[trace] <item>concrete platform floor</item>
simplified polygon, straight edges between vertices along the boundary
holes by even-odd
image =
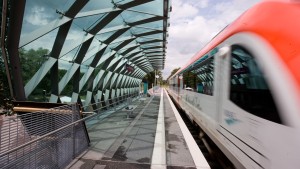
[[[158,91],[151,97],[144,97],[146,101],[141,101],[137,100],[132,102],[130,107],[135,107],[132,112],[132,118],[127,117],[128,110],[121,109],[117,111],[108,111],[87,122],[87,127],[91,142],[88,150],[74,160],[67,168],[72,169],[108,169],[115,168],[113,169],[158,168],[155,166],[151,165],[157,124],[161,95],[160,91]],[[165,130],[165,138],[166,156],[158,158],[166,158],[166,164],[162,168],[177,168],[175,169],[188,168],[193,169],[195,166],[185,140],[170,106],[167,97],[163,96],[163,107]]]

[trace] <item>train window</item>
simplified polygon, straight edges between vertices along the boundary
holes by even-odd
[[[252,114],[265,119],[271,121],[281,124],[281,121],[278,112],[278,110],[273,99],[272,95],[266,82],[263,74],[260,70],[256,62],[254,57],[244,48],[236,45],[232,46],[231,61],[231,79],[230,96],[230,100],[243,109]]]
[[[196,66],[192,72],[195,74],[198,80],[197,79],[196,89],[197,87],[197,92],[202,93],[208,95],[213,95],[213,90],[214,72],[214,56],[210,57]]]

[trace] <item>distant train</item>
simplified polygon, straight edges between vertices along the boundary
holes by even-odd
[[[186,113],[191,120],[200,127],[223,152],[237,168],[265,168],[284,169],[300,168],[300,18],[300,1],[294,0],[267,0],[256,5],[247,11],[215,37],[184,66],[168,79],[169,87],[168,91],[175,101]]]

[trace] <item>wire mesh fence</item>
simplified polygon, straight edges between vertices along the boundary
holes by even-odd
[[[27,113],[6,117],[4,119],[0,119],[0,168],[26,169],[37,168],[49,169],[56,168],[64,168],[76,157],[81,153],[88,148],[89,139],[85,124],[85,121],[92,118],[102,112],[100,110],[106,109],[110,107],[114,107],[121,102],[125,102],[125,105],[129,105],[132,101],[133,97],[139,96],[138,92],[131,94],[115,98],[111,103],[94,110],[95,113],[82,119],[81,117],[79,107],[75,104],[66,105],[32,113]]]
[[[76,104],[71,104],[54,108],[40,112],[28,113],[10,117],[0,120],[0,164],[1,168],[62,168],[66,166],[78,155],[88,147],[89,141],[85,126],[84,121],[80,121],[77,123],[73,123],[80,120],[80,110]]]

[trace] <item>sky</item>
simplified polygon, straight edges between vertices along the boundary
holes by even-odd
[[[166,58],[165,67],[163,71],[163,78],[166,79],[170,74],[173,69],[183,66],[199,51],[220,31],[227,25],[234,21],[235,19],[252,6],[261,1],[262,0],[172,0],[172,10],[170,14],[170,26],[168,32],[169,33]]]

